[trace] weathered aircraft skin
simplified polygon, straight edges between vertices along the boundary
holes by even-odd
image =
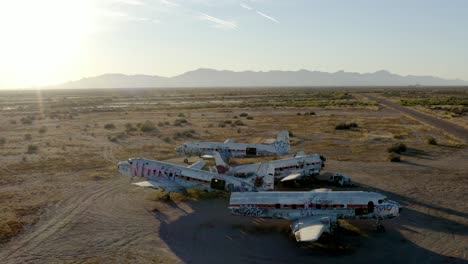
[[[169,191],[184,191],[187,189],[197,189],[210,191],[215,190],[234,192],[264,191],[273,190],[274,186],[274,181],[273,176],[263,172],[261,176],[253,175],[248,178],[242,179],[231,176],[214,173],[207,171],[201,169],[205,163],[203,161],[187,167],[181,166],[164,162],[139,158],[134,158],[121,162],[118,165],[119,172],[125,176],[134,177],[142,177],[146,179],[146,182],[134,183],[138,186],[160,188]],[[261,171],[267,171],[268,167],[264,166]]]
[[[234,193],[231,194],[229,208],[232,214],[239,215],[263,218],[279,218],[294,221],[291,226],[292,231],[295,236],[297,241],[314,241],[318,239],[323,232],[331,232],[336,226],[338,219],[375,219],[380,230],[383,230],[380,220],[392,218],[398,216],[401,210],[400,205],[396,202],[388,200],[384,195],[375,192],[353,191],[340,191],[320,190],[305,192],[262,192],[238,194]]]
[[[256,144],[236,143],[232,140],[227,139],[224,143],[220,142],[188,142],[181,146],[175,148],[176,152],[180,154],[189,156],[196,155],[200,156],[213,157],[214,152],[219,152],[222,157],[226,159],[233,158],[255,157],[276,156],[282,156],[290,154],[289,131],[283,130],[278,135],[276,141],[272,144]]]
[[[291,180],[306,177],[318,175],[324,164],[319,154],[306,155],[302,152],[291,158],[278,160],[268,161],[269,165],[274,168],[274,175],[277,180],[287,177],[291,178]],[[256,173],[263,163],[256,163],[231,167],[227,165],[219,154],[215,152],[214,156],[216,164],[216,168],[218,172],[237,177],[245,177]]]

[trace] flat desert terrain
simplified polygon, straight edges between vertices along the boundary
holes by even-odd
[[[466,88],[441,88],[355,88],[351,89],[333,88],[155,89],[4,91],[0,95],[0,263],[299,263],[324,261],[331,263],[468,263],[468,183],[467,112],[468,92]],[[387,233],[375,233],[372,221],[342,221],[339,235],[325,236],[315,243],[298,243],[288,234],[288,221],[247,218],[230,215],[227,209],[229,195],[191,192],[187,195],[171,194],[171,201],[164,201],[160,190],[146,189],[131,185],[132,180],[117,173],[117,163],[132,157],[165,160],[181,164],[184,158],[177,156],[173,148],[188,141],[223,141],[229,138],[240,142],[261,143],[273,138],[284,128],[291,132],[292,151],[321,154],[327,158],[325,172],[339,172],[350,176],[357,186],[348,189],[379,191],[404,206],[401,216],[384,222]],[[320,187],[338,188],[330,185],[277,186],[278,190],[309,190]],[[405,144],[406,150],[398,154],[387,152],[394,144]],[[335,129],[338,124],[356,123],[357,127],[349,129]],[[259,159],[237,159],[232,164],[255,162]],[[190,157],[189,162],[196,162],[198,157]],[[399,163],[388,160],[399,157]],[[390,107],[392,103],[402,107]]]

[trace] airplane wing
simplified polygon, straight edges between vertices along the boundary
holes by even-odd
[[[168,185],[159,183],[160,182],[152,181],[143,181],[141,182],[133,183],[131,184],[136,185],[142,187],[148,187],[156,189],[162,189],[169,192],[179,192],[183,193],[187,190],[184,187],[176,184],[172,184]]]
[[[305,156],[305,155],[304,151],[300,151],[296,153],[295,157],[298,158],[296,157],[301,157]]]
[[[312,217],[308,217],[296,220],[292,225],[292,231],[295,237],[298,242],[312,242],[318,240],[323,232],[329,232],[330,229],[331,219],[330,217],[310,216]]]
[[[295,173],[291,174],[287,176],[280,180],[282,182],[293,180],[294,180],[298,179],[302,177],[302,173]]]
[[[199,161],[193,164],[188,166],[188,168],[196,169],[200,170],[205,166],[206,162],[204,161]]]
[[[223,143],[235,143],[236,141],[232,139],[228,139]]]

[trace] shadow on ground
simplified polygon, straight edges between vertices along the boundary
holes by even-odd
[[[386,263],[463,263],[464,260],[441,255],[416,245],[403,236],[400,231],[415,227],[423,227],[427,229],[435,229],[440,232],[453,232],[466,235],[466,227],[454,222],[420,213],[413,210],[404,210],[402,217],[386,221],[387,233],[374,233],[372,221],[350,221],[353,230],[343,229],[338,236],[323,236],[318,242],[310,243],[297,243],[289,234],[289,222],[282,220],[260,219],[230,215],[227,206],[227,200],[212,200],[189,203],[194,212],[189,214],[181,213],[181,217],[174,221],[168,222],[162,213],[155,213],[155,217],[161,221],[160,232],[160,237],[178,258],[187,263],[302,263],[314,261],[327,261],[327,263],[367,263],[371,262]],[[447,226],[452,226],[452,230],[447,230]]]

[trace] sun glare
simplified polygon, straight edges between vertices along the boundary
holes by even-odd
[[[67,65],[71,64],[82,50],[82,45],[86,36],[93,29],[93,9],[91,1],[51,0],[19,0],[11,1],[1,0],[0,5],[0,30],[1,34],[0,51],[1,58],[0,69],[11,80],[17,85],[42,85],[51,83],[61,78]]]

